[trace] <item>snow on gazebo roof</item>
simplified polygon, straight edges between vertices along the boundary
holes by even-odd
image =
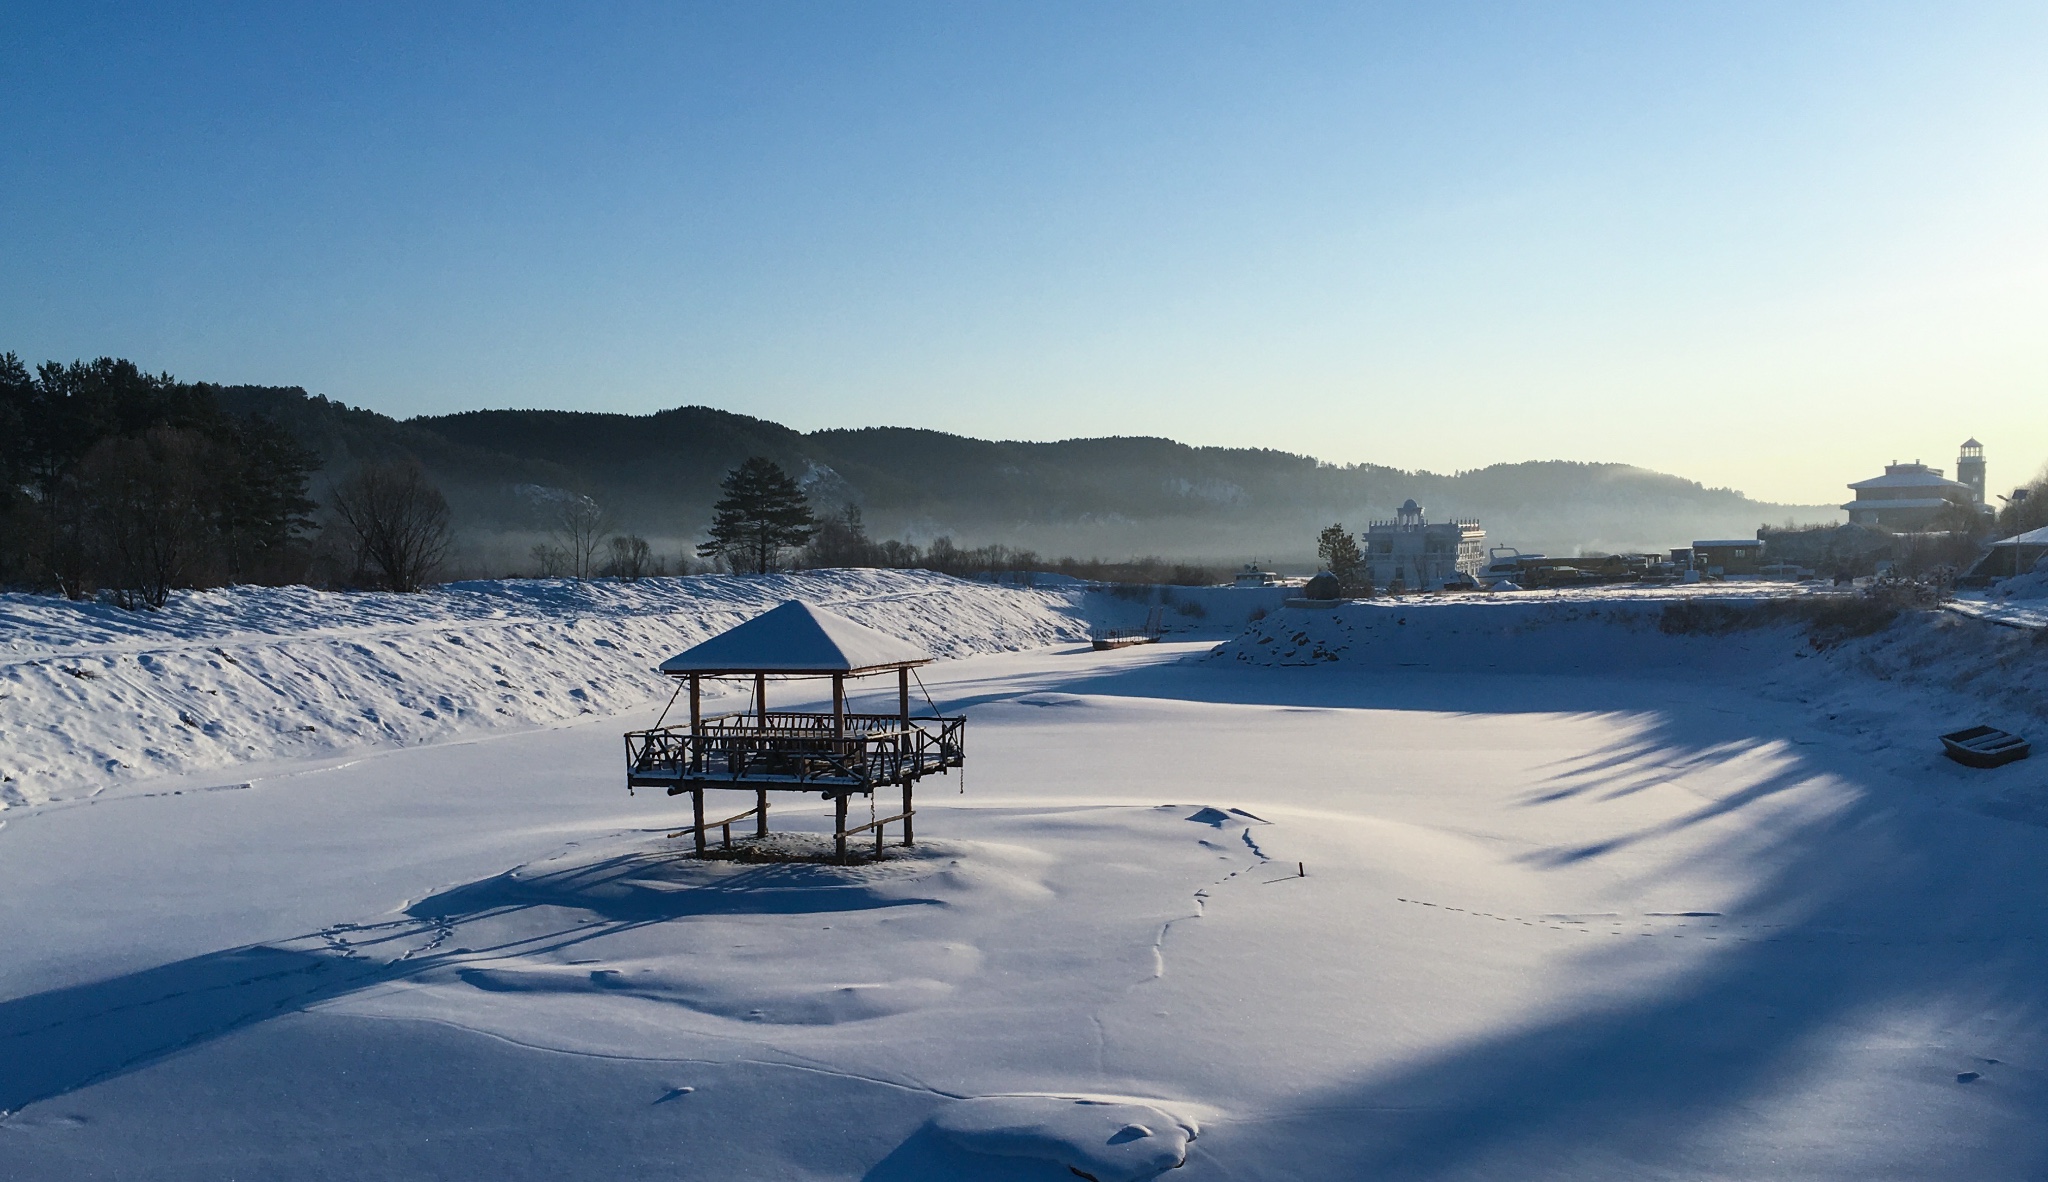
[[[1995,547],[2019,547],[2048,546],[2048,526],[2045,526],[1991,543]]]
[[[865,673],[928,663],[932,658],[917,646],[800,601],[790,600],[664,661],[658,668],[665,674],[797,674]]]

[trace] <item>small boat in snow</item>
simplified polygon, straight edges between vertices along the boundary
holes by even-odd
[[[1949,758],[1971,767],[1991,768],[2026,758],[2030,755],[2030,744],[2021,737],[1984,724],[1939,736]]]

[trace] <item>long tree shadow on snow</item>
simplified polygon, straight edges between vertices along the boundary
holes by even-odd
[[[2048,939],[2038,831],[1959,815],[1955,829],[1928,825],[1919,812],[1864,803],[1787,836],[1772,853],[1776,873],[1721,924],[1714,952],[1678,978],[1631,1001],[1595,1007],[1469,1043],[1381,1075],[1370,1083],[1324,1090],[1230,1132],[1231,1155],[1312,1173],[1339,1165],[1342,1176],[1393,1179],[1575,1175],[1680,1176],[2036,1176],[2048,1163],[2048,1133],[2038,1118],[2048,1091],[2034,1066],[2044,1049],[2043,1003],[2048,1001]],[[1822,1106],[1839,1114],[1819,1128],[1766,1130],[1783,1103],[1839,1083],[1851,1099]],[[1671,937],[1591,933],[1585,955],[1622,971],[1635,941]],[[1933,1032],[1924,1051],[1862,1058],[1862,1046],[1908,1039],[1920,1028]],[[1857,1156],[1871,1137],[1888,1142],[1876,1164]]]
[[[882,896],[819,865],[767,865],[728,871],[712,882],[676,882],[672,872],[690,864],[664,852],[626,854],[578,864],[559,871],[507,872],[436,893],[409,907],[404,918],[360,925],[345,924],[290,940],[233,948],[102,980],[0,1001],[0,1116],[118,1075],[248,1027],[382,984],[508,954],[547,953],[638,927],[701,915],[837,913],[863,909],[921,905],[929,900]],[[553,921],[527,927],[512,944],[465,938],[466,933],[511,913],[548,911]]]
[[[1847,745],[1815,740],[1779,703],[1725,710],[1730,681],[1656,677],[1377,675],[1334,670],[1242,670],[1182,663],[1089,674],[1041,687],[1066,693],[1289,707],[1627,715],[1628,735],[1603,749],[1561,761],[1518,805],[1534,809],[1576,798],[1618,799],[1675,774],[1721,776],[1726,791],[1655,827],[1529,853],[1535,867],[1581,863],[1731,813],[1826,776],[1840,789],[1836,808],[1777,819],[1736,855],[1758,868],[1754,890],[1721,924],[1712,954],[1661,986],[1473,1041],[1218,1127],[1195,1151],[1235,1176],[1403,1179],[1618,1176],[2038,1176],[2048,1169],[2048,1073],[2040,1072],[2048,1044],[2048,833],[1928,803]],[[1821,1128],[1773,1128],[1783,1103],[1840,1081],[1847,1090]],[[1622,975],[1633,961],[1629,941],[1674,938],[1668,930],[1650,936],[1586,934],[1584,955]],[[1934,1031],[1924,1050],[1862,1052],[1923,1028]],[[1883,1071],[1883,1076],[1836,1081],[1828,1069]],[[1876,1160],[1858,1157],[1870,1140],[1884,1141]]]

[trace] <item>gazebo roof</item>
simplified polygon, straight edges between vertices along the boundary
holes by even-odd
[[[928,663],[932,657],[915,645],[802,602],[790,600],[664,661],[658,668],[665,674],[853,674],[875,672]]]
[[[2041,546],[2048,547],[2048,526],[2045,526],[1991,543],[1995,547],[2028,547]]]

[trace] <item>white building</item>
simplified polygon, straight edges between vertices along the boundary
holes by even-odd
[[[1362,537],[1365,562],[1375,587],[1384,590],[1398,583],[1410,590],[1437,588],[1459,575],[1475,576],[1485,567],[1484,533],[1477,520],[1461,519],[1432,523],[1427,520],[1423,508],[1410,498],[1400,507],[1394,520],[1370,522]]]

